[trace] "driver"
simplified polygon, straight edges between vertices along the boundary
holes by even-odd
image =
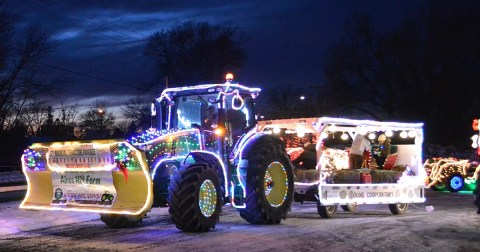
[[[217,123],[216,122],[216,119],[217,115],[215,112],[215,107],[213,106],[209,106],[206,111],[205,117],[203,121],[203,127],[206,129],[211,129],[213,124]]]

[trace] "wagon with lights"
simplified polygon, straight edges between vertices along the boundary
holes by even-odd
[[[165,89],[152,105],[153,124],[151,129],[129,139],[38,143],[31,145],[22,156],[23,170],[28,182],[28,191],[20,207],[26,209],[77,211],[98,212],[106,225],[115,228],[137,226],[153,207],[168,206],[174,223],[182,231],[203,232],[215,227],[225,202],[238,209],[240,216],[248,222],[256,224],[276,224],[286,217],[293,198],[293,170],[283,142],[277,136],[257,131],[254,110],[254,100],[261,91],[257,88],[251,88],[232,82],[232,76],[227,74],[227,82],[222,84],[211,84]]]
[[[354,211],[359,204],[387,204],[393,214],[405,214],[409,203],[420,203],[425,201],[424,189],[426,177],[426,173],[422,163],[423,123],[407,123],[385,122],[322,117],[323,118],[310,118],[262,121],[258,125],[258,130],[279,136],[286,144],[287,151],[295,166],[295,187],[294,200],[298,202],[311,201],[316,202],[319,215],[324,218],[330,218],[335,214],[339,205],[344,211]],[[308,167],[297,161],[305,150],[305,144],[315,144],[315,164]],[[358,145],[354,139],[358,139],[364,142],[367,147],[363,147],[361,155],[356,155]],[[385,140],[389,144],[387,153],[381,157],[386,145]],[[379,139],[383,146],[377,142]]]

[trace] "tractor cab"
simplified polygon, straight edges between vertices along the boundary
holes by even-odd
[[[156,103],[152,108],[152,115],[156,116],[157,129],[170,131],[175,129],[196,128],[202,131],[205,138],[205,150],[214,151],[219,154],[223,154],[236,143],[240,136],[256,125],[254,106],[254,100],[260,92],[260,88],[250,88],[237,84],[231,83],[231,79],[227,79],[226,84],[208,84],[189,87],[168,88],[163,91],[160,97],[156,99]]]

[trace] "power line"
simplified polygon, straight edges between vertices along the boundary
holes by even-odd
[[[87,77],[93,78],[95,79],[104,81],[119,85],[125,86],[128,87],[133,88],[138,91],[139,87],[132,85],[120,82],[114,80],[110,80],[102,77],[92,75],[87,73],[83,73],[78,71],[62,67],[53,65],[38,61],[35,62],[35,63],[52,68],[68,72],[76,74]]]

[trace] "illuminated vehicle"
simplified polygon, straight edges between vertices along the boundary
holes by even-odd
[[[449,157],[451,158],[433,158],[425,160],[424,166],[429,176],[429,182],[428,187],[435,191],[443,191],[447,190],[454,193],[465,189],[474,190],[476,183],[474,176],[478,163],[476,162],[471,162],[466,159],[460,159]]]
[[[293,170],[282,141],[276,136],[257,131],[254,110],[254,100],[261,90],[231,83],[232,76],[227,75],[227,82],[223,84],[212,84],[166,89],[151,107],[157,126],[128,140],[104,140],[46,143],[35,143],[27,149],[22,157],[23,169],[28,181],[28,192],[20,207],[24,209],[37,209],[98,212],[103,222],[113,228],[136,226],[154,206],[169,206],[169,212],[177,228],[184,231],[203,232],[215,227],[224,202],[228,202],[240,212],[240,216],[250,223],[259,224],[275,224],[285,218],[293,199]]]
[[[422,161],[423,123],[401,123],[321,117],[323,118],[309,118],[263,121],[258,123],[258,130],[279,136],[285,141],[287,149],[294,164],[298,163],[296,158],[301,155],[303,145],[310,143],[316,144],[316,165],[309,167],[296,167],[294,172],[295,176],[295,187],[294,200],[298,202],[309,201],[317,202],[317,209],[320,216],[324,218],[330,218],[335,214],[339,205],[345,211],[354,211],[359,204],[387,204],[393,214],[405,214],[409,203],[419,203],[425,201],[424,190],[426,174]],[[357,138],[372,145],[367,149],[361,149],[363,156],[359,156],[361,162],[355,162],[354,146],[353,141]],[[387,156],[383,159],[378,155],[385,146],[385,140],[390,144]],[[383,146],[374,144],[377,139],[381,139]]]

